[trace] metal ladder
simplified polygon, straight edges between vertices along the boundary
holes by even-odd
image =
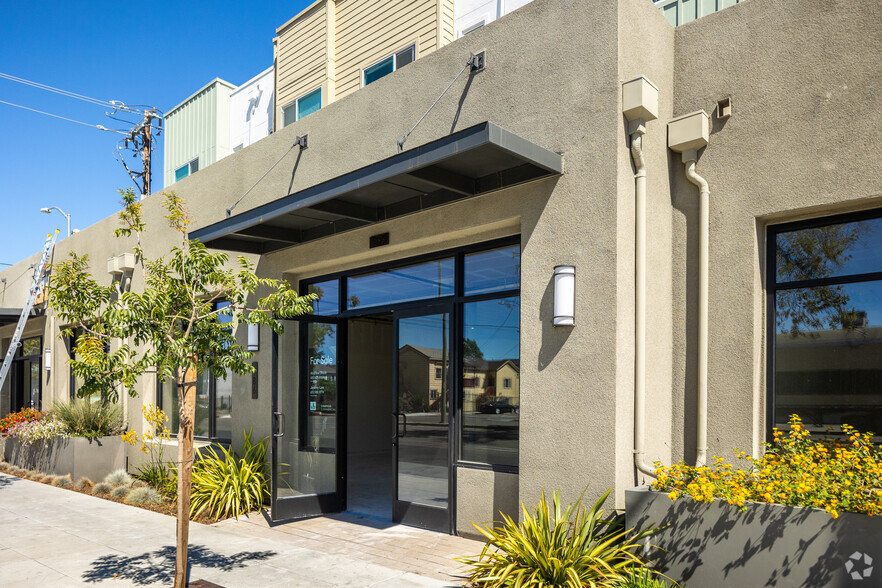
[[[47,235],[40,259],[35,269],[34,276],[27,301],[23,308],[18,322],[0,371],[0,389],[3,386],[21,339],[24,328],[33,306],[40,295],[48,279],[46,268],[52,253],[59,231],[55,230],[55,233]]]

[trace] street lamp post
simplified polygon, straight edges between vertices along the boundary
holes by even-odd
[[[71,235],[71,216],[58,207],[53,206],[51,207],[41,208],[39,212],[50,214],[53,209],[56,210],[66,217],[67,223],[67,236],[70,237]]]

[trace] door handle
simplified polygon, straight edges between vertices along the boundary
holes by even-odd
[[[407,421],[406,414],[399,412],[393,412],[392,415],[395,421],[393,440],[396,440],[401,437],[405,437],[407,432]],[[403,429],[401,434],[399,436],[398,429],[398,423],[399,425],[398,417],[401,417],[403,420]]]
[[[272,433],[274,437],[283,437],[285,433],[285,418],[283,413],[279,412],[275,412],[272,414],[276,417],[277,423],[276,432]]]
[[[398,413],[392,411],[391,415],[393,419],[393,431],[392,440],[394,441],[398,439]]]

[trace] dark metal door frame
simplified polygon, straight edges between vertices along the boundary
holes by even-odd
[[[336,348],[337,366],[336,455],[336,492],[278,498],[279,470],[279,440],[287,434],[285,416],[280,410],[279,397],[283,392],[279,390],[279,336],[274,332],[272,339],[272,420],[271,465],[272,469],[271,484],[271,520],[276,521],[291,520],[344,511],[346,507],[346,464],[347,400],[346,321],[329,317],[307,316],[290,319],[289,327],[299,327],[298,340],[298,385],[297,398],[299,419],[296,442],[300,448],[302,441],[302,425],[306,416],[304,410],[308,405],[309,376],[308,365],[304,352],[308,343],[308,326],[313,323],[334,324],[337,328]]]
[[[433,301],[412,309],[393,312],[393,384],[392,388],[393,400],[393,416],[396,422],[393,442],[393,522],[425,528],[451,534],[455,529],[456,478],[455,455],[455,441],[456,421],[458,413],[456,399],[457,395],[458,363],[455,344],[455,326],[457,322],[454,311],[456,306],[452,301],[440,302]],[[446,508],[433,507],[398,500],[399,431],[401,426],[399,406],[399,321],[403,319],[442,314],[448,314],[448,389],[446,393],[448,421],[447,466],[448,474],[448,499]]]

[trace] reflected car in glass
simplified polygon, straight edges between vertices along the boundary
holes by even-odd
[[[482,413],[487,414],[518,413],[518,406],[513,405],[508,398],[500,398],[480,405],[478,410]]]

